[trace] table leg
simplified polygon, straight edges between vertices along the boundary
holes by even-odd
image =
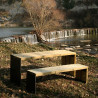
[[[21,80],[21,59],[18,58],[12,55],[10,57],[10,78],[11,82],[15,83],[16,85],[20,86]]]
[[[26,89],[27,91],[35,94],[36,92],[36,75],[27,71],[27,75],[26,84]]]
[[[62,56],[61,60],[61,64],[64,65],[71,64],[75,64],[76,62],[76,55],[69,55],[67,56]],[[67,73],[75,77],[76,75],[76,71],[71,71],[73,72],[69,72]]]

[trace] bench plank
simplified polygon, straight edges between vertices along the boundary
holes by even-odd
[[[60,65],[62,66],[49,67],[41,68],[28,70],[28,71],[36,74],[36,76],[42,76],[50,74],[53,74],[61,72],[66,72],[78,70],[87,69],[88,67],[84,65],[78,64],[70,64],[68,65],[62,65],[64,66]]]
[[[68,64],[70,65],[66,65],[51,67],[41,68],[28,70],[27,73],[27,77],[26,88],[28,92],[36,93],[36,77],[38,76],[42,76],[54,74],[61,72],[65,72],[76,71],[76,78],[75,76],[76,79],[81,81],[87,83],[88,77],[88,66],[83,65],[79,64]]]
[[[15,56],[21,59],[22,60],[24,60],[28,58],[39,59],[40,58],[44,58],[51,57],[49,58],[59,56],[72,55],[76,55],[76,53],[74,52],[63,50],[53,50],[51,51],[47,51],[37,52],[25,53],[17,54],[13,54],[13,56]]]

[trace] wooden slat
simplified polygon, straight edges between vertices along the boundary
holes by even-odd
[[[87,69],[88,67],[84,65],[78,64],[70,64],[68,65],[64,65],[52,67],[48,67],[35,69],[29,70],[28,71],[36,74],[36,76],[42,76],[50,74],[53,74],[61,72],[66,72],[78,70]]]
[[[13,56],[15,56],[21,59],[22,60],[24,60],[28,58],[38,59],[41,58],[53,57],[60,56],[72,55],[76,55],[76,53],[74,52],[63,50],[54,50],[52,51],[47,51],[37,52],[25,53],[17,54],[13,54]]]

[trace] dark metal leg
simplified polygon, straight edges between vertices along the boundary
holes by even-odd
[[[35,94],[36,92],[36,75],[28,71],[27,70],[27,74],[26,85],[26,89],[27,91]]]
[[[11,82],[15,83],[16,85],[20,86],[21,80],[21,59],[18,58],[12,55],[10,57],[10,78]]]
[[[75,64],[76,62],[76,55],[70,55],[68,56],[62,56],[62,60],[61,64],[63,65],[71,64]],[[66,73],[68,74],[75,77],[76,76],[76,72],[74,71]],[[70,66],[71,65],[69,65],[69,66]]]

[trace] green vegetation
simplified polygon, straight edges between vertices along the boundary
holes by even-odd
[[[75,0],[63,0],[63,7],[67,9],[72,9],[75,5]]]
[[[20,87],[16,86],[10,82],[10,54],[17,53],[29,52],[40,51],[50,50],[57,49],[57,47],[55,48],[48,46],[50,45],[42,44],[32,45],[28,45],[24,43],[17,43],[19,44],[11,43],[12,44],[6,43],[0,43],[0,98],[37,98],[97,98],[98,96],[98,59],[94,57],[84,55],[81,53],[82,54],[77,54],[77,63],[85,64],[85,65],[89,66],[89,70],[88,74],[89,76],[88,83],[87,85],[81,82],[77,81],[76,81],[71,77],[67,75],[66,76],[61,74],[57,75],[46,76],[41,78],[38,78],[37,87],[37,94],[28,93],[25,88],[25,81],[26,83],[25,77],[26,77],[24,72],[28,69],[48,66],[55,66],[58,64],[60,64],[60,58],[54,58],[50,59],[50,58],[38,60],[34,61],[35,60],[30,59],[26,61],[22,62],[22,70],[22,83]],[[24,66],[27,65],[29,66]]]

